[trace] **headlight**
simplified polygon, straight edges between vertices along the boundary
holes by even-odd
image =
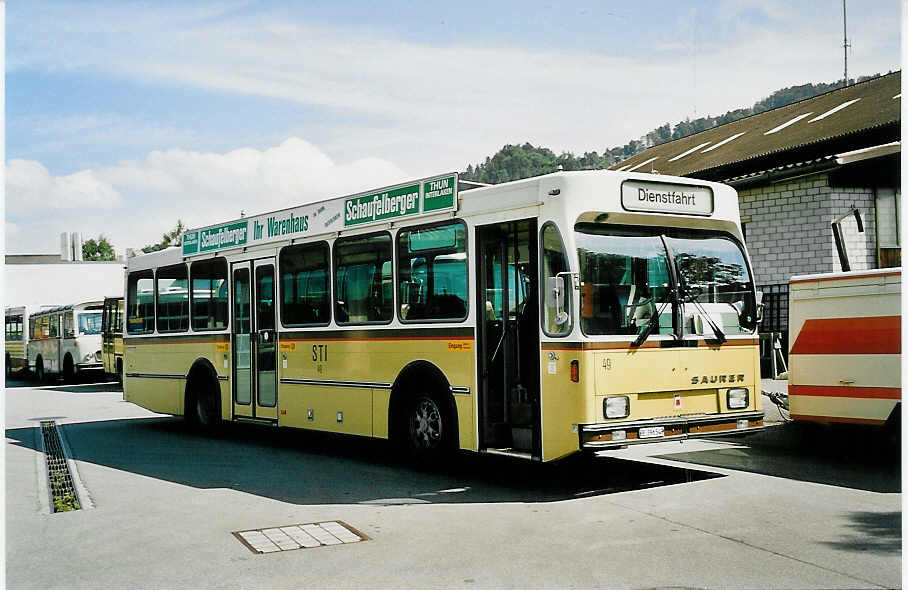
[[[94,353],[95,360],[96,362],[100,362],[102,359],[102,355],[100,350]]]
[[[85,355],[83,359],[83,362],[92,362],[93,358],[94,360],[94,355],[93,353],[89,353]]]
[[[625,396],[606,397],[603,402],[603,411],[606,419],[626,418],[629,414],[629,398]]]
[[[747,388],[734,388],[727,391],[727,407],[730,409],[741,409],[746,408],[749,404],[749,393]]]

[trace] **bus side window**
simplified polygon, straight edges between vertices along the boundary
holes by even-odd
[[[64,324],[64,328],[63,332],[64,338],[71,338],[75,337],[74,328],[74,319],[72,311],[66,311],[63,317]]]
[[[463,320],[467,314],[467,284],[466,229],[462,222],[452,222],[444,224],[402,229],[398,234],[397,243],[399,265],[398,274],[400,317],[402,321],[435,320]]]
[[[543,329],[546,334],[552,336],[562,336],[571,332],[572,326],[571,304],[573,295],[572,280],[570,276],[560,273],[566,273],[570,271],[562,239],[556,226],[550,222],[544,226],[541,233],[542,271],[542,279],[539,285],[546,285],[546,278],[561,275],[564,287],[563,292],[563,307],[561,311],[565,312],[566,316],[557,317],[560,324],[556,321],[558,310],[554,307],[545,303],[544,307]],[[546,296],[541,300],[546,301]]]
[[[191,322],[193,330],[213,330],[226,328],[228,324],[227,273],[227,264],[225,259],[221,258],[193,262],[191,266]]]
[[[392,318],[391,257],[391,237],[386,233],[338,239],[334,247],[334,260],[336,293],[335,310],[337,323],[354,323],[389,322]]]
[[[329,270],[329,247],[326,241],[310,244],[302,244],[286,247],[281,250],[279,261],[279,270],[282,283],[281,296],[281,321],[284,326],[324,325],[330,321],[330,312],[329,293],[327,287],[327,277]]]
[[[162,332],[174,332],[188,330],[189,322],[188,266],[182,263],[158,269],[156,278],[157,288],[157,331]]]
[[[141,334],[152,333],[154,329],[154,273],[151,269],[130,273],[127,282],[127,334]]]

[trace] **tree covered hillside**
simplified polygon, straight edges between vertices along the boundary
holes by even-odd
[[[843,80],[831,83],[810,83],[778,90],[750,107],[729,111],[722,115],[702,117],[693,120],[687,119],[674,125],[666,122],[638,139],[632,140],[622,146],[605,149],[601,154],[595,151],[576,156],[570,152],[555,153],[547,148],[534,146],[528,142],[521,145],[506,145],[494,155],[475,165],[469,165],[461,174],[464,179],[494,184],[554,172],[560,164],[564,170],[604,169],[626,159],[647,148],[690,135],[707,129],[828,92],[843,86]],[[855,82],[861,82],[880,76],[876,75],[859,77]]]

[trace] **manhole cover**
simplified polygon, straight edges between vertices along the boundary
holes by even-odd
[[[369,537],[340,521],[328,521],[316,523],[299,524],[234,532],[234,536],[254,553],[260,554],[294,550],[304,548],[316,548],[321,546],[351,544],[370,539]]]

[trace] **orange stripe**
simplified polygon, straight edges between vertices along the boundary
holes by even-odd
[[[847,276],[842,276],[820,277],[808,279],[796,280],[791,280],[789,284],[800,284],[814,282],[836,281],[851,280],[861,278],[900,276],[901,272],[897,271],[893,272],[874,274],[866,274]]]
[[[792,419],[800,420],[835,423],[845,423],[869,425],[884,425],[887,421],[882,420],[855,418],[824,416],[803,415],[799,414],[791,414]]]
[[[649,341],[639,347],[633,348],[626,342],[577,342],[571,343],[549,342],[542,342],[541,346],[543,350],[556,350],[565,351],[588,350],[633,350],[644,349],[663,348],[660,342],[674,342],[672,341]],[[745,339],[741,340],[728,340],[723,345],[713,344],[701,339],[697,344],[697,348],[702,348],[719,349],[730,346],[756,346],[759,340]],[[690,348],[682,346],[666,346],[664,348],[674,350],[685,350]]]
[[[875,317],[823,318],[806,320],[789,354],[901,354],[901,316],[873,316]]]
[[[346,338],[343,337],[325,338],[312,337],[308,338],[291,338],[280,336],[280,342],[305,342],[309,341],[316,342],[324,342],[328,341],[347,342],[376,341],[443,341],[466,340],[470,341],[474,340],[474,336],[466,336],[451,335],[447,336],[422,336],[400,337],[382,337],[358,338],[354,337]]]
[[[789,396],[804,396],[837,397],[861,399],[893,399],[897,400],[901,399],[901,388],[885,387],[868,387],[834,386],[794,385],[789,385]]]

